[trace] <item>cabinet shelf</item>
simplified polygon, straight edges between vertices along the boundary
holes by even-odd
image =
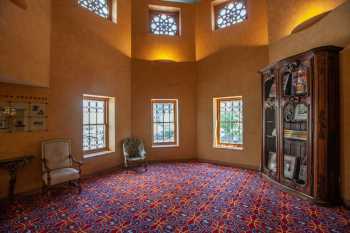
[[[308,138],[308,131],[304,131],[288,130],[284,130],[284,138],[292,140],[299,140],[306,141]]]

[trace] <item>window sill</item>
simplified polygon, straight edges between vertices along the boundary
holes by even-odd
[[[216,149],[232,150],[242,151],[244,149],[242,145],[242,147],[238,146],[229,146],[217,145],[212,146]]]
[[[152,145],[152,148],[168,148],[175,147],[179,147],[179,145],[177,144],[172,144],[168,145],[164,144],[166,145]]]
[[[106,150],[108,151],[103,151],[94,153],[88,154],[83,155],[84,160],[87,159],[92,159],[94,158],[108,155],[114,152],[115,151]]]

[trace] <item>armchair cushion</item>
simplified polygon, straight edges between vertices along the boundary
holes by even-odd
[[[50,172],[50,176],[51,180],[50,185],[53,185],[57,184],[62,183],[73,180],[76,180],[80,178],[79,171],[79,170],[72,168],[63,168],[61,169],[57,169]],[[46,185],[49,185],[48,182],[48,173],[44,173],[42,177]]]
[[[134,138],[129,138],[124,141],[124,152],[126,155],[128,159],[144,157],[144,146],[142,141],[138,139]]]
[[[44,159],[45,157],[47,167],[50,169],[54,169],[67,167],[71,167],[72,163],[70,157],[69,158],[70,152],[70,144],[64,141],[53,141],[55,142],[46,143],[43,149]]]
[[[135,155],[134,157],[130,157],[129,156],[128,161],[136,161],[143,160],[146,158],[144,157],[138,156],[136,157]]]

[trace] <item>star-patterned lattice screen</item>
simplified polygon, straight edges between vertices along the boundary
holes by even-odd
[[[179,12],[172,12],[160,11],[150,10],[150,32],[156,35],[163,35],[174,36],[179,35]]]
[[[226,27],[245,21],[247,18],[247,16],[246,1],[242,0],[238,1],[230,1],[214,6],[215,24],[215,29],[225,28]]]
[[[78,0],[78,4],[83,7],[96,14],[102,17],[107,19],[111,17],[110,12],[110,8],[109,1],[111,0]]]

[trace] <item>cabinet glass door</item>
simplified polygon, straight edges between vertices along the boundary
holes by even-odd
[[[282,68],[280,75],[282,84],[281,112],[282,132],[282,168],[281,175],[282,179],[285,184],[305,193],[309,194],[310,190],[311,158],[311,149],[310,145],[311,137],[311,129],[310,125],[311,113],[311,100],[310,85],[311,79],[309,62],[303,63],[295,63],[289,64]]]
[[[278,166],[277,143],[277,111],[278,107],[277,96],[277,80],[272,70],[263,74],[263,98],[264,123],[264,136],[263,141],[264,145],[263,168],[264,172],[270,176],[271,178],[278,179]]]

